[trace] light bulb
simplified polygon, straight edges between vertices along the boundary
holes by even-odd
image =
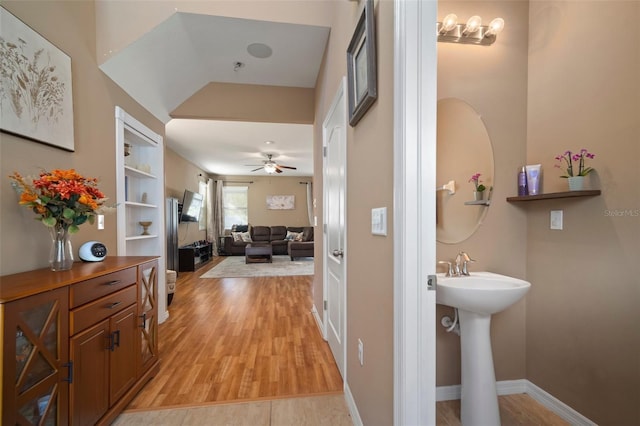
[[[267,163],[266,165],[265,163],[264,169],[266,173],[271,174],[275,173],[276,169],[275,165],[271,163]]]
[[[504,24],[505,24],[503,19],[498,17],[498,18],[493,19],[490,23],[486,32],[485,35],[494,35],[494,36],[502,32],[504,28]]]
[[[449,14],[447,15],[446,15],[442,23],[441,29],[440,33],[448,32],[452,30],[456,27],[457,23],[457,15],[453,14]]]
[[[480,28],[482,24],[482,20],[480,16],[475,15],[475,16],[470,17],[466,24],[466,26],[463,32],[465,34],[471,34],[475,32]]]

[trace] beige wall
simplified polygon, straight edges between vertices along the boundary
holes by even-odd
[[[199,192],[199,181],[205,181],[207,177],[207,173],[179,155],[172,150],[168,148],[165,151],[165,191],[166,197],[172,197],[177,199],[182,202],[185,189],[195,192]],[[178,242],[179,246],[190,244],[197,241],[206,239],[206,230],[199,230],[199,224],[191,222],[184,222],[179,224],[178,229]]]
[[[115,203],[115,106],[119,105],[158,134],[164,134],[164,126],[120,89],[97,68],[95,53],[95,13],[93,1],[2,1],[3,6],[71,57],[72,66],[75,146],[75,152],[68,152],[0,132],[0,275],[4,275],[48,266],[50,238],[44,226],[34,223],[33,214],[17,204],[17,196],[10,186],[7,175],[14,171],[27,175],[36,175],[41,169],[74,168],[82,174],[99,178],[99,188]],[[75,254],[82,243],[92,240],[103,241],[111,254],[116,254],[116,217],[114,212],[105,217],[106,230],[100,232],[92,225],[84,224],[72,239]]]
[[[560,171],[554,168],[555,156],[567,150],[586,148],[595,153],[593,184],[603,192],[600,197],[539,202],[520,207],[528,214],[527,275],[533,286],[527,298],[527,378],[598,424],[617,425],[640,424],[640,282],[637,265],[640,251],[640,102],[640,3],[621,1],[595,2],[536,2],[530,4],[530,25],[527,159],[529,163],[543,163],[545,193],[566,190],[566,180],[558,178]],[[549,231],[549,210],[564,210],[564,231]],[[592,30],[615,21],[615,31],[599,31],[595,38]]]
[[[492,202],[481,226],[469,239],[457,244],[437,244],[437,259],[452,261],[459,251],[466,251],[476,262],[471,265],[470,271],[486,270],[520,278],[526,277],[526,213],[505,202],[506,197],[517,194],[517,169],[525,163],[527,72],[528,2],[476,2],[467,2],[440,0],[439,5],[439,20],[449,13],[456,13],[461,22],[476,14],[487,20],[499,16],[506,20],[505,30],[490,47],[438,43],[438,98],[459,98],[470,104],[482,118],[492,143],[495,169]],[[497,381],[525,378],[525,301],[521,302],[492,317],[492,347]],[[440,318],[445,315],[453,316],[453,308],[438,305],[437,310],[437,386],[460,384],[460,337],[438,325]],[[460,195],[469,194],[472,184],[466,181],[458,182]],[[458,160],[463,164],[473,163],[473,158],[463,157]],[[480,208],[474,206],[464,208]]]
[[[248,186],[248,220],[251,225],[260,226],[310,226],[308,218],[307,201],[307,185],[299,182],[312,182],[311,178],[307,177],[265,176],[220,176],[216,179],[230,181],[227,185]],[[291,210],[272,210],[266,208],[266,197],[270,195],[293,195],[295,199],[295,208]],[[253,182],[251,183],[234,183],[236,182]]]
[[[388,425],[393,423],[393,230],[386,237],[374,236],[370,233],[371,208],[386,206],[392,212],[393,196],[393,1],[378,1],[375,7],[377,34],[378,99],[354,128],[349,127],[347,138],[347,308],[347,381],[365,425]],[[315,153],[319,153],[322,145],[322,124],[339,86],[340,80],[346,73],[346,50],[357,21],[359,4],[355,2],[330,2],[334,7],[335,15],[323,69],[317,88]],[[322,307],[322,284],[316,271],[314,303]],[[364,342],[365,366],[360,366],[357,355],[357,342],[359,338]],[[321,173],[321,164],[316,163],[316,172]],[[390,213],[387,224],[394,223]]]
[[[277,123],[313,124],[314,116],[314,89],[310,88],[286,87],[224,83],[209,83],[171,112],[171,118],[201,118],[223,120],[251,121]]]

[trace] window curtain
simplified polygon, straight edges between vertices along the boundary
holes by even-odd
[[[310,226],[314,226],[313,204],[313,198],[312,183],[307,181],[306,185],[307,205],[308,215],[308,219]]]
[[[220,180],[216,181],[209,179],[207,183],[207,239],[212,242],[214,256],[217,256],[219,252],[220,238],[223,234],[222,223],[222,192],[223,182]]]

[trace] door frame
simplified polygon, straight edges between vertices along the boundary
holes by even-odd
[[[436,262],[435,205],[436,170],[437,41],[434,27],[437,20],[437,1],[394,1],[394,210],[394,425],[435,425],[435,353],[436,339],[435,292],[427,289],[428,275],[435,274]]]
[[[347,286],[347,263],[348,259],[347,242],[347,223],[346,219],[347,211],[346,182],[347,178],[346,146],[347,138],[346,117],[347,106],[345,93],[346,81],[346,77],[343,76],[322,125],[322,129],[323,145],[322,149],[323,157],[323,182],[327,182],[326,170],[328,133],[326,131],[329,119],[337,107],[342,97],[342,106],[344,114],[344,124],[341,129],[343,141],[342,150],[343,148],[342,157],[344,161],[344,186],[345,190],[344,203],[344,228],[343,241],[344,245],[342,249],[346,255],[342,257],[342,262],[343,272],[342,276],[343,282],[343,311],[341,314],[343,319],[342,326],[342,334],[343,342],[346,342],[347,336],[347,294],[346,290]],[[323,223],[322,227],[323,231],[323,251],[322,255],[323,263],[323,295],[322,318],[322,331],[324,340],[328,340],[328,319],[327,310],[324,305],[328,298],[328,252],[326,220],[328,216],[327,211],[327,187],[323,184]],[[343,344],[342,362],[343,366],[342,376],[343,384],[346,387],[347,379],[347,363],[346,344]]]

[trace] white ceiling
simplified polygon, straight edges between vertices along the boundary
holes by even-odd
[[[261,164],[262,153],[273,153],[275,160],[281,164],[298,167],[297,171],[287,171],[281,175],[311,176],[313,172],[312,159],[312,126],[260,123],[220,122],[205,120],[171,120],[169,113],[208,83],[214,82],[314,88],[329,33],[328,27],[280,23],[185,13],[176,13],[168,19],[102,64],[101,69],[139,103],[166,124],[166,145],[210,174],[246,175],[251,169],[243,164]],[[268,58],[256,58],[247,53],[247,46],[253,43],[263,43],[271,47],[273,54]],[[235,62],[242,62],[244,66],[234,71]],[[275,144],[268,146],[263,143],[267,140],[274,140]]]

